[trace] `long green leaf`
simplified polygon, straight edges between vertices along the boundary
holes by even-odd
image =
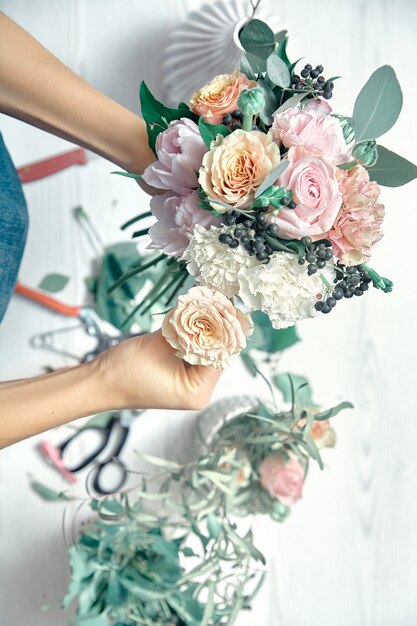
[[[286,88],[290,86],[291,82],[290,73],[286,64],[283,60],[273,53],[268,57],[267,62],[267,74],[269,79],[276,85],[282,88]]]

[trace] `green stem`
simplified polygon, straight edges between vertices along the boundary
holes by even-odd
[[[132,238],[135,238],[143,236],[148,234],[149,230],[149,227],[138,231],[136,231],[132,234]]]
[[[138,221],[144,219],[144,218],[152,216],[152,212],[148,211],[133,218],[128,221],[121,226],[121,230],[125,230],[126,229]]]
[[[175,296],[182,287],[187,279],[189,275],[187,271],[184,276],[182,278],[178,285],[176,285],[174,289],[168,297],[166,301],[165,300],[165,305],[169,305]]]
[[[247,113],[244,117],[243,123],[242,126],[243,130],[247,131],[251,131],[253,123],[253,116],[248,114]]]
[[[107,291],[107,295],[109,295],[117,288],[125,282],[130,278],[136,275],[157,264],[162,260],[167,257],[163,254],[157,257],[145,264],[140,264],[135,266],[118,279],[111,285]]]
[[[176,283],[177,283],[180,278],[181,278],[181,274],[179,275],[175,275],[173,279],[161,290],[141,312],[141,316],[142,315],[146,314],[159,299],[163,297],[168,290]]]

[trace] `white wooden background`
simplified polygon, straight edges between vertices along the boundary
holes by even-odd
[[[415,258],[417,223],[415,195],[416,183],[399,190],[383,190],[387,210],[385,237],[374,254],[373,265],[396,282],[391,296],[374,291],[364,298],[340,304],[331,316],[299,325],[303,342],[286,353],[280,367],[308,375],[314,385],[317,401],[327,404],[350,398],[356,409],[337,418],[338,448],[325,452],[326,471],[312,470],[303,497],[284,526],[259,518],[256,523],[256,537],[269,562],[270,574],[252,612],[239,617],[238,626],[415,626],[417,622],[417,429],[415,403],[417,348]],[[0,0],[0,7],[68,65],[100,89],[134,111],[138,111],[137,87],[143,77],[158,95],[162,52],[168,32],[201,0],[31,0]],[[264,0],[290,30],[290,57],[306,56],[306,62],[323,63],[326,73],[341,74],[332,103],[337,111],[350,114],[356,93],[374,69],[387,62],[395,67],[404,91],[404,109],[395,129],[384,138],[383,144],[416,161],[417,126],[415,122],[417,93],[415,76],[417,5],[413,0],[322,0],[314,3],[309,0]],[[58,602],[68,581],[68,569],[61,531],[62,506],[43,502],[28,489],[27,473],[61,489],[63,483],[37,456],[34,439],[6,449],[0,455],[0,626],[63,626],[68,618],[56,608],[42,613],[41,604]],[[48,272],[60,271],[73,277],[61,296],[68,302],[80,303],[85,295],[83,279],[88,273],[92,252],[70,210],[81,204],[93,218],[105,242],[123,240],[118,228],[125,219],[146,207],[147,200],[132,181],[110,176],[111,164],[98,159],[82,168],[75,168],[26,187],[31,223],[20,279],[33,286]],[[0,380],[36,375],[44,364],[63,365],[66,360],[38,352],[27,346],[31,334],[64,325],[60,318],[15,297],[0,328]],[[181,433],[193,416],[189,414],[157,412],[136,421],[130,448],[181,457]],[[0,115],[0,128],[17,165],[62,151],[70,144]],[[254,384],[239,363],[224,374],[215,397],[226,396],[232,389],[265,393],[261,383]],[[61,439],[65,430],[49,436]]]

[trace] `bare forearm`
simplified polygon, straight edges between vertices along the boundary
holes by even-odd
[[[0,111],[51,132],[96,152],[129,171],[141,173],[148,164],[155,158],[148,145],[145,125],[142,119],[94,89],[64,65],[26,32],[0,11]]]
[[[0,447],[4,447],[22,439],[81,417],[112,408],[104,381],[102,380],[96,361],[88,364],[62,370],[34,378],[7,382],[0,384]]]

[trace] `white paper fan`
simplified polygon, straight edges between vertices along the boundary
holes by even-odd
[[[187,101],[194,92],[217,75],[231,72],[239,66],[242,49],[238,34],[253,13],[251,3],[237,0],[219,0],[215,2],[205,4],[197,11],[193,11],[171,34],[164,54],[162,88],[165,101],[171,106],[175,106],[181,101]],[[284,29],[277,17],[268,14],[259,6],[255,17],[267,22],[274,32]]]

